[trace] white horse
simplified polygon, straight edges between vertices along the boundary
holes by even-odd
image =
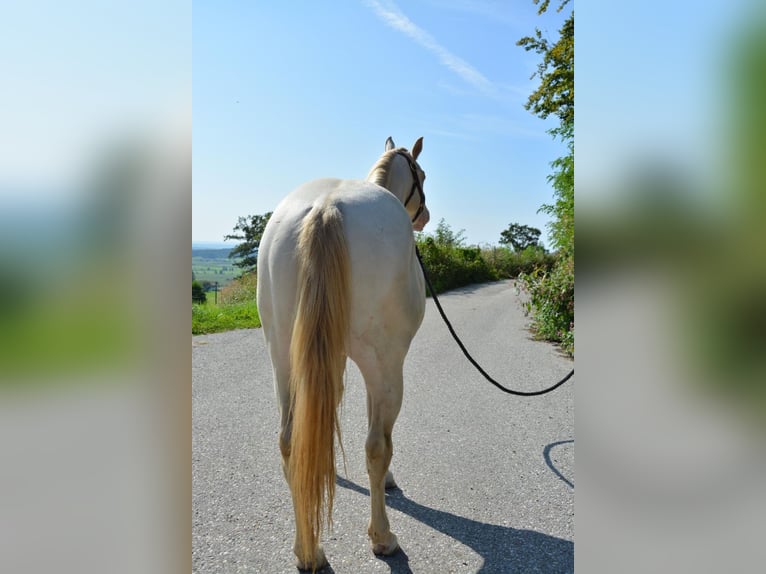
[[[425,312],[424,279],[416,257],[413,229],[420,231],[430,219],[422,187],[425,175],[416,161],[422,147],[422,137],[415,142],[411,153],[388,138],[383,153],[365,180],[320,179],[303,184],[287,196],[275,210],[263,234],[258,257],[257,302],[273,369],[281,423],[279,439],[283,470],[291,491],[296,521],[295,552],[298,568],[316,570],[328,563],[319,542],[324,521],[331,525],[335,478],[335,437],[341,438],[337,410],[343,391],[343,374],[348,356],[357,364],[364,378],[367,392],[368,433],[366,443],[366,458],[370,484],[371,516],[368,529],[373,553],[389,555],[398,549],[397,539],[390,529],[386,513],[384,488],[396,486],[388,468],[392,455],[392,430],[401,406],[403,391],[403,362]]]

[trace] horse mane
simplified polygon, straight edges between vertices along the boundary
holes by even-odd
[[[389,171],[392,162],[397,153],[403,152],[409,155],[409,152],[406,148],[400,147],[385,152],[374,165],[371,169],[366,179],[371,182],[388,190]]]

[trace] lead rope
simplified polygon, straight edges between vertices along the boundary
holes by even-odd
[[[441,305],[427,274],[421,255],[416,244],[415,248],[416,254],[422,270],[425,281],[434,302],[448,329],[465,356],[469,361],[484,377],[488,381],[503,392],[518,396],[536,396],[545,394],[554,390],[563,384],[572,377],[574,373],[573,368],[565,377],[555,384],[543,390],[529,392],[512,390],[502,385],[492,378],[472,357],[456,333],[453,327],[447,317]]]

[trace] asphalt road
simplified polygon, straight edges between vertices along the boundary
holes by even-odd
[[[326,573],[562,573],[574,571],[574,378],[549,395],[519,399],[499,392],[476,373],[455,345],[431,301],[427,302],[426,317],[406,359],[404,403],[394,431],[393,471],[399,487],[387,495],[389,519],[403,549],[393,557],[377,558],[370,551],[366,531],[370,512],[364,453],[366,418],[364,386],[359,371],[349,362],[342,414],[343,441],[347,459],[347,473],[339,460],[333,530],[324,534],[324,546],[330,565]],[[289,492],[282,476],[277,442],[278,422],[270,365],[260,329],[193,337],[193,433],[193,571],[197,573],[297,573],[292,553],[293,521]],[[563,377],[573,366],[553,345],[531,340],[515,285],[508,281],[459,290],[439,297],[449,317],[468,348],[487,371],[507,385],[524,390],[540,389]]]

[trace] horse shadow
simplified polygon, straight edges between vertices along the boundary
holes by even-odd
[[[388,507],[397,510],[469,547],[482,557],[483,564],[476,574],[501,574],[536,572],[543,574],[561,574],[574,571],[574,542],[529,530],[523,530],[481,522],[422,505],[409,498],[397,487],[386,492],[386,503]],[[381,557],[388,564],[392,574],[411,574],[408,556],[401,547],[399,552],[389,557]],[[342,487],[369,497],[369,490],[344,478],[336,477],[336,483]]]

